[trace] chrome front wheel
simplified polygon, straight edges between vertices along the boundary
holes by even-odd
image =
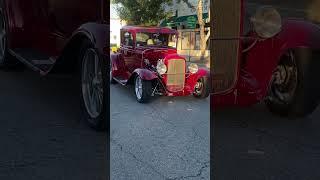
[[[95,50],[90,48],[86,52],[83,58],[82,71],[82,94],[85,106],[87,111],[91,118],[97,118],[101,113],[103,109],[103,105],[104,91],[103,84],[102,69],[100,65],[99,58],[99,57]]]
[[[149,101],[151,97],[152,91],[152,82],[150,81],[144,80],[138,75],[137,75],[134,82],[134,89],[136,98],[139,103],[145,103]]]

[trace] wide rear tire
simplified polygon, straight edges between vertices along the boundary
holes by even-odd
[[[203,77],[199,79],[195,88],[194,93],[193,92],[194,97],[198,98],[203,99],[208,97],[210,93],[210,82],[208,78],[204,77]]]
[[[269,95],[265,102],[267,107],[271,112],[281,116],[292,117],[304,117],[312,113],[316,108],[318,104],[319,92],[319,83],[317,78],[319,73],[318,74],[317,70],[320,66],[319,59],[314,59],[314,54],[310,50],[306,49],[290,50],[280,61],[278,68],[283,69],[280,71],[287,70],[293,71],[291,72],[281,72],[277,74],[275,78],[270,88]],[[281,79],[282,75],[290,75],[287,77]]]

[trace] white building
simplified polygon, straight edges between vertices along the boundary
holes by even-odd
[[[121,27],[125,25],[125,21],[124,23],[118,16],[115,7],[116,9],[116,6],[112,4],[110,4],[110,44],[113,45],[117,45],[119,48],[120,44],[120,31]]]

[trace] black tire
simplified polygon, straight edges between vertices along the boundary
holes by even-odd
[[[283,102],[275,95],[274,90],[274,82],[271,86],[269,92],[269,96],[265,102],[268,109],[273,113],[281,116],[290,117],[304,117],[312,113],[316,108],[318,104],[319,84],[317,79],[318,75],[317,70],[320,66],[319,62],[316,61],[320,59],[313,59],[313,54],[310,50],[306,49],[299,49],[295,50],[289,51],[290,56],[296,66],[296,84],[292,94],[290,100]],[[283,57],[280,62],[286,61],[287,57]]]
[[[82,119],[86,121],[89,125],[89,126],[98,131],[108,131],[108,125],[109,113],[110,113],[107,105],[109,104],[108,98],[109,96],[108,82],[107,77],[108,79],[107,72],[107,64],[105,59],[97,50],[93,48],[93,44],[88,40],[84,40],[81,47],[80,52],[78,59],[79,65],[78,77],[79,81],[80,96],[80,100]],[[84,92],[85,86],[84,88],[83,81],[83,77],[85,65],[86,61],[87,62],[85,57],[89,52],[92,53],[96,53],[98,59],[99,64],[97,65],[101,67],[101,72],[102,80],[103,81],[98,84],[103,88],[99,90],[103,90],[102,95],[101,112],[96,116],[92,116],[92,112],[91,114],[88,107],[88,104],[85,99],[87,97]]]
[[[6,58],[8,57],[7,42],[7,23],[5,15],[3,8],[2,0],[0,3],[0,67],[8,67],[10,65],[11,61],[9,61],[13,58]]]
[[[197,98],[203,99],[208,97],[210,93],[210,82],[208,78],[203,77],[198,80],[199,86],[200,87],[196,87],[194,91],[193,96]]]
[[[134,91],[136,98],[139,103],[146,103],[150,101],[152,93],[152,83],[151,81],[143,80],[141,79],[139,75],[137,75],[134,80]],[[142,88],[139,89],[142,91],[140,97],[137,93],[137,81],[141,81]]]
[[[19,70],[24,68],[24,67],[19,61],[8,53],[7,36],[7,19],[5,15],[5,12],[3,8],[3,1],[0,1],[0,68],[7,70],[14,70],[12,69]]]
[[[115,81],[112,75],[112,63],[110,58],[110,79],[109,77],[110,81],[110,84],[117,84],[117,81]]]

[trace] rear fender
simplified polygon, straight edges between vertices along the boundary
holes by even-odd
[[[110,62],[112,66],[113,70],[113,76],[117,76],[126,72],[125,63],[123,57],[122,58],[121,54],[117,53],[115,54],[111,54],[110,57]]]

